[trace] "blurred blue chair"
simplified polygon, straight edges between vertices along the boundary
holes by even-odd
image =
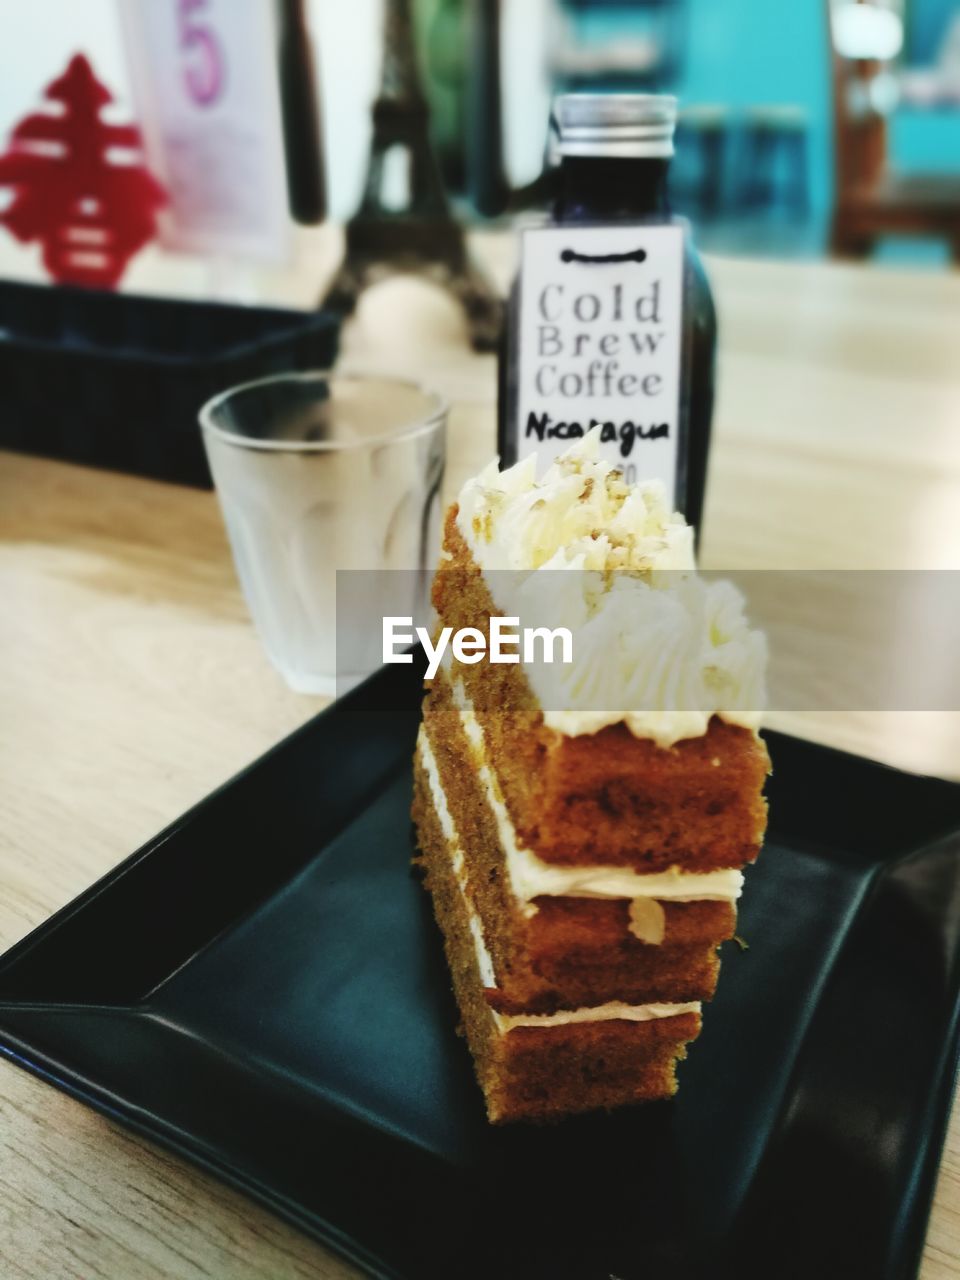
[[[688,205],[704,218],[716,218],[724,209],[726,177],[733,113],[725,104],[684,104],[679,111],[676,134],[677,159],[672,169],[672,185],[679,206]]]
[[[744,111],[742,121],[742,155],[743,177],[739,185],[739,203],[744,210],[770,210],[779,206],[799,217],[809,212],[808,133],[808,118],[806,110],[801,106],[787,103],[750,106]]]

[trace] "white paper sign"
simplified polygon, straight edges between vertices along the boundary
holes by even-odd
[[[282,260],[289,252],[289,220],[277,62],[277,35],[274,5],[267,0],[118,0],[148,162],[171,198],[161,220],[161,243],[167,248],[186,252]]]
[[[523,236],[517,400],[517,458],[537,452],[539,472],[590,426],[602,425],[602,455],[623,469],[628,480],[660,478],[675,503],[679,449],[684,257],[684,229],[678,225],[581,227],[569,226],[528,229]]]

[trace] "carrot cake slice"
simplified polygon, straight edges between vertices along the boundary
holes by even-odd
[[[628,486],[619,472],[599,459],[595,432],[564,453],[538,483],[532,457],[503,473],[493,465],[465,485],[446,519],[442,559],[432,587],[439,628],[472,629],[485,643],[455,658],[450,647],[428,687],[416,752],[413,814],[422,865],[444,941],[463,1024],[491,1122],[544,1119],[673,1095],[677,1063],[700,1030],[702,1002],[711,999],[718,978],[718,945],[733,935],[744,867],[758,855],[767,816],[762,790],[770,762],[758,731],[765,667],[765,640],[745,622],[742,598],[728,583],[703,581],[695,571],[691,529],[666,507],[659,483]],[[490,662],[491,619],[543,621],[567,621],[572,645],[567,661],[545,662],[516,641],[516,656]]]

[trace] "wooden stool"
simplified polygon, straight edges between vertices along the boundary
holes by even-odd
[[[884,86],[892,81],[891,62],[899,49],[872,49],[865,43],[861,49],[838,48],[833,26],[829,24],[833,73],[835,185],[834,207],[831,222],[831,251],[838,256],[863,257],[871,253],[878,238],[888,235],[930,235],[948,241],[953,262],[960,266],[960,173],[899,174],[889,161],[888,116],[896,101],[896,84],[892,94]]]

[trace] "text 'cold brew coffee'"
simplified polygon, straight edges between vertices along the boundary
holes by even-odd
[[[551,223],[523,231],[520,273],[511,298],[500,404],[499,445],[503,467],[535,452],[540,473],[575,438],[600,425],[603,455],[624,470],[628,481],[661,478],[670,499],[696,527],[701,518],[713,398],[716,322],[710,288],[684,222],[671,216],[666,185],[676,119],[676,100],[669,96],[572,94],[559,97],[555,110],[561,160],[559,192]]]

